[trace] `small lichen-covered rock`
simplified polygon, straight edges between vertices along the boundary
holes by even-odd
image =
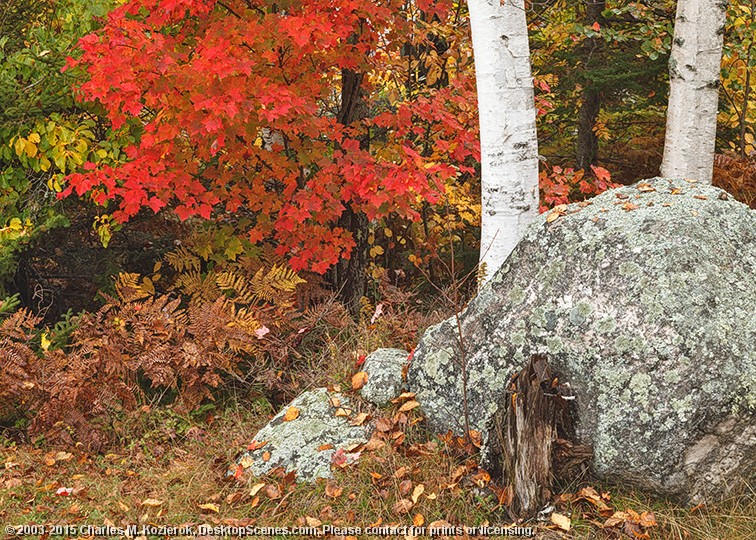
[[[361,390],[361,394],[365,399],[378,406],[385,406],[394,398],[401,394],[404,383],[402,375],[403,368],[407,363],[409,354],[406,350],[391,348],[380,348],[367,356],[362,368],[368,375],[368,380]]]
[[[552,368],[571,384],[576,397],[578,438],[594,448],[593,468],[600,477],[635,484],[655,492],[692,500],[725,494],[743,478],[752,480],[756,470],[756,213],[717,188],[686,181],[657,178],[606,192],[589,203],[568,205],[565,215],[549,217],[548,212],[535,220],[508,259],[460,316],[467,369],[467,398],[471,428],[483,431],[502,396],[508,379],[534,353],[546,353]],[[454,318],[428,329],[418,346],[408,372],[408,388],[415,392],[432,429],[462,432],[464,399],[459,338]]]
[[[366,443],[370,434],[370,428],[366,426],[353,426],[349,424],[350,418],[335,415],[339,408],[350,413],[350,405],[348,399],[337,393],[331,393],[325,388],[318,388],[302,394],[285,407],[264,427],[258,432],[254,439],[258,446],[265,443],[262,447],[242,454],[237,462],[257,477],[270,472],[273,468],[281,467],[287,472],[296,471],[297,481],[311,482],[319,478],[332,478],[331,463],[333,454],[340,449],[345,450],[354,445]],[[287,411],[293,419],[287,421]],[[327,445],[331,445],[327,449],[319,450]],[[262,457],[270,455],[267,461]]]

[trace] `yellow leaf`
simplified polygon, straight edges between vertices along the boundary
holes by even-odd
[[[206,504],[202,504],[198,505],[200,509],[215,513],[218,513],[220,509],[218,504],[212,503],[204,503]]]
[[[163,501],[157,499],[151,498],[149,498],[142,501],[142,506],[153,507],[158,507],[162,505],[163,505]]]
[[[299,409],[295,407],[289,407],[284,415],[283,420],[285,422],[289,422],[294,420],[299,417],[299,413],[300,413]]]
[[[29,135],[28,140],[34,143],[40,143],[41,139],[40,140],[40,136],[38,133],[34,132]]]
[[[47,336],[47,332],[43,332],[41,336],[41,346],[44,351],[48,351],[51,344],[51,342],[48,338]]]
[[[13,145],[16,155],[20,157],[24,152],[25,154],[25,140],[19,137],[14,141]]]
[[[37,146],[33,143],[31,141],[27,140],[26,142],[25,140],[25,152],[28,157],[32,158],[36,156],[38,151]]]
[[[416,504],[418,501],[420,497],[424,492],[426,487],[422,484],[417,484],[419,485],[416,485],[413,491],[411,498],[413,503]]]

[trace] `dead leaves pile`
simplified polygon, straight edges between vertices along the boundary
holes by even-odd
[[[610,506],[611,500],[611,495],[605,492],[600,494],[592,487],[585,487],[575,493],[560,494],[558,498],[559,505],[566,505],[577,506],[580,510],[580,518],[588,521],[595,526],[608,532],[621,532],[634,539],[641,540],[650,540],[649,530],[658,525],[653,513],[649,511],[639,513],[629,508],[623,511],[616,511]],[[566,516],[555,512],[551,517],[552,522],[559,528],[563,530],[569,530],[571,520]]]

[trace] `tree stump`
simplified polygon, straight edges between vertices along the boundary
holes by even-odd
[[[566,460],[572,463],[577,455],[578,462],[590,459],[590,451],[586,447],[572,443],[574,436],[573,423],[568,404],[575,397],[571,395],[569,384],[561,383],[550,368],[546,356],[535,354],[521,372],[513,376],[504,399],[491,421],[485,461],[493,477],[501,479],[508,490],[510,503],[509,508],[513,515],[524,517],[532,516],[547,503],[551,496],[551,488],[555,477],[554,470],[564,468],[554,461],[558,453],[560,462]]]

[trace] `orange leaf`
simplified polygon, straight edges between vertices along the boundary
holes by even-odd
[[[413,523],[415,527],[420,527],[424,525],[425,521],[425,520],[422,514],[418,513],[414,515],[413,519]]]
[[[639,520],[639,524],[644,527],[648,528],[657,526],[657,522],[653,513],[648,511],[642,513]]]
[[[247,448],[248,451],[253,451],[261,448],[268,444],[268,441],[256,442],[258,441],[253,440],[252,442]]]
[[[413,400],[405,402],[399,409],[399,412],[407,412],[411,410],[420,406],[420,405],[417,401]]]
[[[360,371],[353,375],[351,380],[352,388],[355,391],[360,389],[367,383],[368,379],[368,375],[365,371]]]
[[[289,422],[294,420],[299,417],[300,412],[298,408],[292,406],[288,408],[283,418],[284,423],[285,422]]]

